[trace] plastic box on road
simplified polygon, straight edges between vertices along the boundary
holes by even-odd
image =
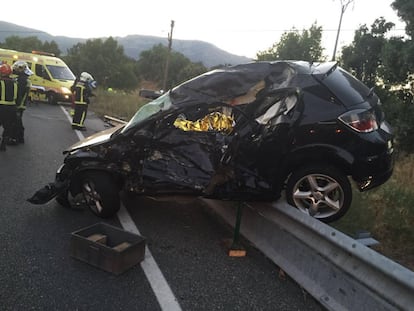
[[[96,224],[71,233],[70,254],[72,257],[114,274],[119,275],[143,260],[145,255],[145,238],[141,236],[124,230],[120,228],[103,223]]]

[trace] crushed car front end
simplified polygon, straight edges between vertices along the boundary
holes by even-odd
[[[66,156],[62,165],[57,169],[54,181],[48,184],[36,192],[28,201],[33,204],[44,204],[57,197],[70,191],[72,186],[72,191],[75,192],[73,188],[77,183],[77,177],[81,175],[82,171],[91,170],[107,171],[115,175],[120,175],[121,169],[112,160],[108,160],[107,153],[114,148],[109,147],[111,139],[114,136],[122,129],[122,126],[117,126],[90,136],[72,145],[63,152]]]

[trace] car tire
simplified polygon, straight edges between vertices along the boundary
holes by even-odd
[[[82,175],[81,180],[82,190],[87,207],[97,216],[103,218],[109,218],[115,215],[120,210],[120,199],[119,188],[115,181],[108,173],[102,172],[87,172]]]
[[[327,223],[340,219],[348,210],[352,201],[352,189],[349,181],[346,175],[335,168],[331,166],[321,165],[315,165],[300,168],[293,172],[289,177],[286,188],[286,198],[288,203],[294,206],[304,213],[309,215],[323,222]]]
[[[70,209],[75,210],[80,210],[80,211],[85,209],[85,200],[82,191],[74,192],[75,194],[76,195],[72,196],[72,192],[67,191],[57,196],[55,200],[58,202],[61,207]]]
[[[51,92],[47,94],[47,98],[48,104],[53,105],[57,104],[56,96],[55,93]]]

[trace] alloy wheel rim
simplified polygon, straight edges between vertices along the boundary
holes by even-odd
[[[294,186],[293,191],[293,200],[297,208],[304,213],[319,219],[323,219],[334,215],[340,211],[343,206],[345,194],[340,184],[330,176],[322,174],[308,174],[300,179]]]
[[[103,208],[101,202],[101,198],[99,194],[95,189],[93,182],[88,181],[83,184],[83,190],[86,202],[89,208],[91,208],[94,212],[98,214],[102,212]]]

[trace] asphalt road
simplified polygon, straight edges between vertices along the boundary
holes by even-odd
[[[102,221],[87,210],[78,211],[62,208],[54,200],[45,205],[35,206],[26,201],[34,192],[52,180],[63,159],[62,150],[79,140],[78,134],[72,130],[68,119],[61,107],[44,104],[31,104],[25,113],[26,141],[24,145],[11,146],[0,155],[0,310],[172,310],[158,301],[163,295],[158,280],[149,279],[143,268],[148,259],[120,275],[116,276],[70,257],[69,251],[70,233]],[[232,231],[208,213],[195,201],[182,201],[174,199],[159,202],[149,198],[130,197],[123,202],[133,223],[146,240],[151,256],[172,292],[177,308],[183,310],[322,310],[321,306],[277,267],[246,241],[243,241],[248,256],[237,258],[228,256],[225,242],[232,239]],[[88,135],[103,128],[103,123],[90,113],[85,124],[89,130],[82,135]],[[116,217],[104,222],[121,227],[121,222]]]

